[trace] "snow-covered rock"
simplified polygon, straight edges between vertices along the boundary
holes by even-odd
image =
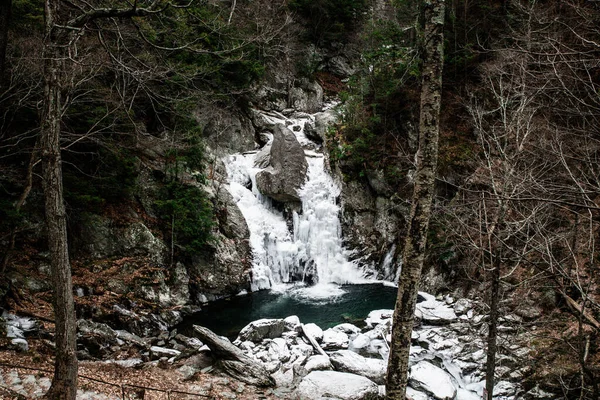
[[[365,320],[368,328],[372,328],[377,325],[384,324],[390,324],[391,326],[392,321],[391,319],[393,315],[394,310],[386,309],[380,310],[374,310],[370,312]]]
[[[457,390],[453,383],[450,375],[442,369],[426,361],[420,361],[420,362],[412,366],[410,370],[409,382],[412,388],[425,392],[440,400],[453,400],[457,394]]]
[[[347,334],[348,335],[359,334],[361,331],[361,329],[352,324],[348,323],[344,323],[337,325],[332,328],[333,330],[343,332]]]
[[[290,350],[285,340],[281,338],[275,338],[267,345],[269,355],[272,361],[277,361],[286,362],[290,360],[291,354]]]
[[[343,349],[348,348],[349,338],[347,334],[342,331],[339,331],[331,328],[323,331],[322,347],[325,349]]]
[[[309,324],[304,324],[303,328],[305,332],[316,340],[318,341],[322,341],[323,337],[323,331],[320,327],[313,323],[307,323]]]
[[[416,305],[415,317],[424,321],[430,324],[448,324],[458,319],[452,307],[448,306],[445,302],[441,302],[434,299],[429,299]]]
[[[299,385],[296,393],[299,398],[303,400],[320,400],[328,398],[343,400],[373,400],[378,398],[378,386],[373,382],[367,378],[357,375],[342,372],[332,371],[313,371],[304,378]]]
[[[259,319],[261,320],[254,321],[245,326],[240,332],[237,340],[246,341],[258,342],[266,338],[275,338],[281,336],[285,329],[285,323],[283,319]]]
[[[289,316],[284,319],[285,330],[288,331],[299,331],[301,328],[301,323],[299,317],[298,317],[294,315],[293,316]]]
[[[330,360],[335,369],[339,371],[352,373],[366,377],[378,384],[384,384],[387,365],[387,363],[380,359],[366,358],[354,352],[347,350],[340,350],[330,354]]]
[[[308,373],[317,370],[331,370],[332,368],[331,361],[330,363],[329,357],[322,355],[316,355],[309,357],[304,367]]]

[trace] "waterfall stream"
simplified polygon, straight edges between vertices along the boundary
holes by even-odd
[[[289,227],[285,216],[273,203],[270,198],[264,196],[258,191],[255,178],[257,173],[263,169],[255,167],[256,151],[232,155],[225,159],[229,182],[228,189],[235,199],[247,222],[250,232],[250,243],[254,256],[252,270],[251,290],[276,289],[283,284],[299,281],[306,281],[306,277],[316,275],[317,284],[312,289],[314,296],[319,292],[329,295],[336,287],[327,284],[339,284],[364,282],[363,275],[356,264],[348,260],[348,251],[342,246],[341,227],[339,216],[340,208],[336,203],[341,191],[326,170],[324,156],[316,144],[306,137],[304,131],[305,125],[314,123],[314,115],[301,114],[295,118],[287,118],[282,115],[271,115],[263,115],[269,122],[284,124],[292,131],[304,149],[308,164],[306,183],[298,193],[302,203],[301,211],[294,211],[292,215],[293,226]]]

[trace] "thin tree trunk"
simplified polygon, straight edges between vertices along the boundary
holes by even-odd
[[[404,247],[403,260],[394,315],[386,387],[386,399],[405,400],[408,377],[408,363],[418,287],[425,254],[427,234],[433,196],[438,154],[439,122],[439,114],[441,103],[443,58],[444,0],[431,0],[424,3],[425,26],[423,47],[423,72],[421,94],[419,135],[419,148],[417,156],[417,166],[414,184],[409,228]]]
[[[488,327],[487,353],[486,370],[486,396],[487,400],[493,400],[493,391],[495,380],[494,378],[497,348],[497,328],[499,316],[499,293],[501,277],[501,258],[499,254],[494,254],[494,266],[492,272],[492,277],[490,299],[490,311],[489,315],[490,321]]]
[[[8,36],[9,26],[11,14],[12,4],[12,0],[0,0],[0,87],[4,86],[6,63],[6,51],[8,43]]]
[[[61,102],[61,74],[64,70],[64,48],[54,30],[55,21],[59,11],[59,2],[55,0],[45,0],[45,11],[44,76],[45,81],[44,96],[44,106],[41,127],[41,149],[48,243],[51,257],[51,269],[54,292],[53,298],[55,319],[55,342],[56,346],[54,379],[46,397],[50,399],[72,400],[76,399],[77,381],[76,333],[76,323],[68,248],[66,222],[66,214],[63,197],[60,138],[62,109]]]

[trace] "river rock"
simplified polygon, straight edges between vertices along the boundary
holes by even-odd
[[[407,398],[409,398],[413,400],[429,400],[429,396],[426,394],[420,391],[414,389],[410,387],[406,387],[406,392]]]
[[[347,334],[348,335],[359,334],[361,331],[361,329],[352,324],[348,323],[344,323],[337,325],[332,328],[333,330],[343,332]]]
[[[357,375],[342,372],[332,371],[313,371],[306,376],[299,385],[296,393],[299,398],[305,400],[321,400],[327,398],[343,400],[374,400],[378,398],[378,386],[373,382],[367,378]]]
[[[472,307],[472,302],[469,300],[464,298],[460,298],[462,299],[457,300],[454,305],[453,307],[455,314],[460,315],[466,314]]]
[[[291,355],[290,350],[285,340],[281,338],[275,338],[269,343],[267,347],[270,358],[274,361],[280,361],[285,363],[290,360]]]
[[[309,357],[304,366],[307,372],[311,372],[317,370],[330,370],[333,368],[328,356],[320,355],[316,355]]]
[[[452,400],[456,397],[457,390],[452,382],[451,376],[444,370],[426,361],[420,361],[420,362],[412,366],[410,370],[410,374],[409,378],[410,384],[414,389],[420,390],[430,394],[435,398],[441,400]]]
[[[300,199],[297,192],[305,182],[308,166],[303,149],[293,133],[281,124],[274,126],[274,136],[270,152],[270,160],[269,167],[259,172],[256,176],[256,183],[261,193],[281,202],[288,202],[299,203]]]
[[[444,324],[448,324],[458,319],[452,307],[448,306],[445,302],[436,300],[433,296],[423,292],[419,292],[421,296],[425,297],[425,301],[417,303],[415,313],[415,317],[430,324],[439,325]]]
[[[324,331],[323,334],[322,345],[323,349],[338,349],[347,348],[349,343],[349,338],[347,334],[342,331],[339,331],[331,328]]]
[[[284,319],[284,323],[286,331],[291,331],[300,332],[301,330],[301,324],[300,320],[297,316],[293,315],[294,316],[289,316]]]
[[[367,327],[372,328],[377,325],[386,324],[391,325],[392,321],[391,319],[393,315],[394,310],[386,309],[380,310],[374,310],[370,312],[365,320]]]
[[[357,351],[358,353],[362,349],[366,348],[369,344],[371,342],[371,338],[366,334],[362,333],[358,335],[351,341],[350,348]]]
[[[367,377],[374,382],[380,384],[384,384],[387,365],[383,360],[363,357],[356,353],[348,350],[340,350],[330,354],[330,360],[335,369],[339,371],[351,373]]]
[[[285,329],[285,324],[283,319],[259,319],[261,320],[254,321],[245,326],[239,333],[238,340],[243,341],[247,341],[258,342],[266,338],[276,338],[281,336]]]
[[[308,323],[310,324],[305,324],[303,328],[307,335],[309,335],[317,341],[319,341],[319,342],[323,340],[324,333],[322,329],[320,327],[313,323]]]

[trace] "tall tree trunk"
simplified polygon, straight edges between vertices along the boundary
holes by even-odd
[[[421,94],[419,136],[419,149],[417,155],[417,163],[409,226],[403,253],[403,264],[399,282],[398,293],[393,320],[392,337],[386,386],[386,399],[405,400],[408,377],[408,363],[418,287],[425,254],[427,234],[433,196],[438,154],[439,122],[439,114],[441,103],[443,58],[444,0],[431,0],[424,2],[425,25],[422,48],[423,72]]]
[[[60,44],[60,35],[55,32],[55,22],[60,8],[58,0],[45,0],[44,76],[45,81],[44,96],[44,106],[41,125],[41,148],[47,231],[51,262],[52,283],[54,287],[55,339],[56,347],[54,379],[46,397],[50,399],[74,400],[76,396],[77,384],[76,332],[76,324],[68,248],[66,222],[66,214],[63,197],[60,138],[62,110],[61,99],[61,75],[64,71],[65,47]]]
[[[495,375],[495,366],[497,350],[497,330],[499,315],[500,292],[499,294],[501,279],[501,254],[493,254],[494,259],[493,263],[492,278],[490,292],[490,301],[489,299],[490,308],[488,329],[487,350],[486,373],[486,400],[493,400],[493,390],[495,382],[494,373]]]
[[[12,4],[12,0],[0,0],[0,88],[4,86],[4,82],[6,65],[6,52],[8,41],[8,35],[10,18],[11,14]]]

